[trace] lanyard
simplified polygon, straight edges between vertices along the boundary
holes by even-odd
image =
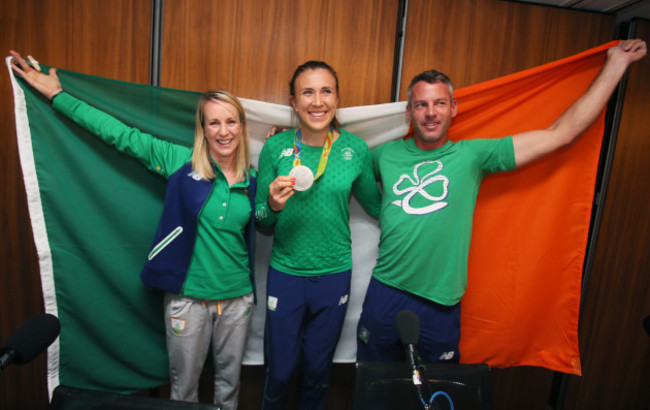
[[[331,125],[327,137],[321,156],[314,180],[317,180],[324,172],[326,168],[333,140],[333,129]],[[294,146],[294,154],[293,167],[301,166],[301,127],[299,126],[295,129]]]

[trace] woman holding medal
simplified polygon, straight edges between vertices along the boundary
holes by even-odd
[[[196,110],[194,148],[173,144],[131,127],[63,91],[55,69],[50,69],[50,75],[43,74],[35,61],[31,66],[17,53],[12,51],[12,69],[52,102],[52,107],[121,152],[138,158],[149,170],[168,179],[166,198],[152,249],[140,276],[145,285],[165,292],[164,311],[172,400],[197,402],[199,378],[210,348],[212,352],[215,371],[214,382],[214,403],[228,410],[237,409],[241,368],[254,299],[253,264],[255,171],[250,166],[249,141],[244,110],[237,98],[222,90],[208,91],[201,96]]]
[[[340,128],[335,116],[339,100],[338,79],[333,69],[324,62],[310,61],[297,68],[290,83],[290,102],[299,120],[299,126],[271,137],[265,144],[259,157],[259,187],[256,198],[256,221],[262,226],[275,226],[274,239],[267,281],[267,313],[265,335],[266,378],[263,395],[263,409],[284,409],[292,377],[300,362],[300,385],[298,391],[298,404],[301,409],[324,409],[332,358],[343,326],[350,289],[352,261],[349,219],[349,197],[353,191],[367,212],[376,218],[379,212],[380,194],[372,169],[372,159],[367,144],[360,138]]]

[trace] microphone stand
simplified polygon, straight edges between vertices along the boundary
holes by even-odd
[[[429,402],[430,392],[427,383],[425,371],[426,369],[422,363],[418,353],[413,344],[407,344],[407,356],[412,375],[412,381],[416,389],[419,401],[422,403],[424,410],[435,410],[436,408],[434,404]]]
[[[416,356],[417,360],[417,368],[422,386],[418,392],[421,401],[425,410],[438,410],[441,408],[436,404],[435,400],[437,396],[442,396],[446,399],[450,406],[451,410],[454,410],[454,406],[452,398],[447,393],[442,390],[439,390],[432,393],[432,389],[429,387],[428,380],[426,373],[426,366],[421,360],[419,356]],[[428,402],[426,401],[428,396]]]
[[[412,381],[424,410],[436,410],[437,408],[434,402],[435,397],[440,394],[446,396],[450,402],[452,410],[453,410],[453,403],[447,394],[443,392],[437,392],[432,395],[428,387],[428,381],[425,373],[426,369],[418,353],[416,348],[419,337],[420,327],[419,320],[416,314],[409,310],[402,310],[395,316],[395,322],[401,341],[404,346],[407,359],[411,372]]]

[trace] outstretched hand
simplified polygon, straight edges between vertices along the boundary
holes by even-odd
[[[21,77],[31,86],[50,100],[57,94],[64,90],[54,68],[49,68],[49,75],[42,73],[39,65],[37,64],[29,65],[18,52],[11,50],[10,53],[12,57],[11,64],[13,70],[17,75]]]
[[[616,46],[609,49],[608,52],[608,59],[615,59],[629,65],[638,61],[645,57],[647,53],[647,46],[644,40],[638,39],[623,40]]]

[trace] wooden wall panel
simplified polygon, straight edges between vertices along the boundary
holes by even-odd
[[[342,106],[350,106],[390,102],[398,0],[332,0],[322,1],[276,0],[261,2],[254,0],[229,0],[208,2],[197,0],[166,0],[165,7],[163,45],[162,86],[198,91],[223,87],[239,96],[271,102],[288,104],[288,83],[296,67],[308,60],[322,60],[333,66],[339,76]]]
[[[467,86],[553,61],[575,54],[613,39],[615,28],[615,16],[494,0],[410,0],[408,9],[403,68],[400,96],[402,100],[406,100],[408,86],[412,77],[425,70],[434,68],[449,75],[457,88]],[[522,367],[492,370],[493,392],[495,408],[545,409],[553,381],[553,372],[542,368]]]
[[[650,189],[650,102],[650,59],[648,57],[630,69],[618,138],[604,211],[580,328],[581,352],[583,360],[583,377],[570,377],[564,408],[646,409],[650,407],[650,336],[643,329],[642,320],[650,314],[650,266],[648,254],[650,239],[650,213],[648,200]],[[650,41],[650,21],[639,21],[636,36]]]
[[[86,73],[141,83],[148,83],[151,6],[149,0],[106,0],[99,2],[79,0],[3,0],[0,15],[0,49],[5,57],[10,49],[30,54],[48,64]],[[3,234],[0,246],[0,343],[4,343],[9,336],[29,318],[44,311],[38,264],[28,213],[24,185],[18,157],[11,87],[7,71],[3,62],[0,78],[0,91],[4,97],[0,101],[0,230]],[[44,409],[47,402],[46,369],[45,355],[41,355],[32,362],[23,366],[10,366],[0,374],[0,409]]]
[[[275,0],[260,3],[253,0],[197,1],[169,0],[165,1],[162,78],[162,86],[200,91],[221,86],[243,97],[281,103],[288,103],[288,82],[295,67],[308,59],[322,59],[335,66],[341,81],[341,106],[390,102],[398,0],[321,1]],[[650,366],[648,339],[639,322],[650,313],[646,248],[650,224],[647,210],[649,125],[647,121],[648,60],[632,71],[615,165],[580,336],[585,377],[571,377],[565,408],[602,408],[599,398],[605,396],[607,407],[641,407],[650,400],[644,388]],[[614,31],[614,16],[572,11],[492,0],[410,0],[401,96],[404,100],[409,79],[423,69],[436,68],[450,74],[458,88],[562,58],[610,40]],[[2,50],[27,51],[48,64],[100,76],[142,83],[148,83],[151,0],[105,0],[99,3],[81,0],[4,0],[0,20]],[[4,340],[29,317],[43,311],[37,263],[27,211],[22,175],[18,160],[11,98],[0,101],[1,146],[0,151],[0,229],[4,233],[0,246],[0,342]],[[541,368],[493,369],[495,408],[545,409],[552,373]],[[0,408],[44,408],[46,400],[45,359],[43,355],[27,366],[6,368],[0,378]],[[351,408],[354,369],[351,365],[336,365],[327,408]],[[244,368],[243,409],[255,409],[263,375],[260,367]],[[6,73],[0,77],[0,89],[7,97],[11,91]],[[646,22],[640,35],[649,39]],[[211,388],[209,376],[202,385]]]
[[[543,64],[575,54],[613,39],[615,24],[615,16],[495,0],[410,0],[404,52],[404,64],[400,95],[402,100],[406,100],[406,89],[412,78],[420,72],[430,69],[436,69],[449,75],[456,88],[460,88]]]

